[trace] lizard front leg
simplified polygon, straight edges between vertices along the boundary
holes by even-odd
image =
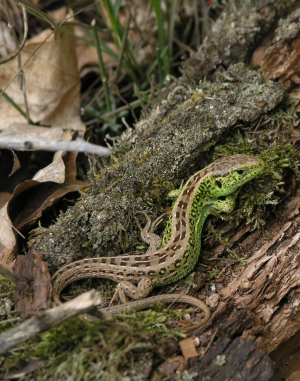
[[[115,293],[111,301],[111,302],[115,301],[118,296],[122,303],[127,303],[128,301],[126,295],[135,300],[140,299],[147,297],[152,290],[153,288],[153,284],[151,279],[144,277],[146,278],[141,278],[137,286],[136,286],[130,282],[126,281],[121,281],[123,282],[118,283]]]
[[[142,228],[137,218],[135,218],[138,226],[141,231],[141,236],[144,242],[148,243],[150,245],[149,246],[146,253],[149,254],[156,251],[160,246],[161,244],[161,237],[154,233],[155,230],[159,224],[163,219],[164,213],[160,216],[159,216],[153,223],[150,218],[146,213],[142,211],[139,211],[135,213],[137,214],[138,213],[142,214],[146,217],[147,221],[147,222],[144,228]]]

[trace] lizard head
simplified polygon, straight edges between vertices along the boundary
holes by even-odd
[[[261,159],[254,157],[240,154],[219,159],[212,164],[213,173],[211,183],[211,196],[216,198],[229,195],[235,192],[243,185],[254,178],[263,171],[265,164]]]

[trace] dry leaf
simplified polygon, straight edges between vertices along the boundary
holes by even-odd
[[[8,192],[0,192],[0,208],[2,208],[7,202],[10,198],[12,194]]]
[[[12,224],[19,231],[23,231],[34,223],[41,217],[43,211],[53,205],[67,193],[74,192],[86,186],[86,183],[76,179],[77,173],[76,160],[77,154],[75,151],[62,155],[63,164],[65,168],[65,181],[61,183],[54,182],[55,178],[51,181],[41,182],[34,180],[27,180],[16,187],[12,196],[5,206],[1,209],[0,213],[0,263],[11,270],[12,265],[11,263],[14,259],[14,252],[16,245],[16,241],[15,234],[12,229]]]
[[[47,14],[50,17],[57,22],[62,22],[66,19],[67,15],[67,7],[65,6],[61,6],[61,7],[52,11],[48,11]]]
[[[0,137],[5,137],[9,136],[12,137],[23,138],[27,140],[33,139],[46,140],[71,140],[70,138],[66,139],[64,133],[64,129],[59,127],[53,128],[49,128],[31,125],[29,124],[20,124],[16,123],[11,125],[9,129],[5,130],[0,133]]]
[[[54,204],[66,194],[68,193],[77,191],[87,185],[86,183],[78,180],[76,180],[77,171],[76,162],[77,153],[71,152],[64,155],[63,158],[66,174],[64,184],[49,181],[41,183],[35,180],[28,180],[21,184],[15,191],[19,190],[20,197],[12,197],[14,209],[20,211],[14,220],[14,226],[21,231],[33,224],[36,220],[42,216],[42,212]],[[26,192],[25,199],[22,193],[31,188],[31,192]]]
[[[16,244],[16,240],[15,235],[12,229],[13,224],[10,219],[8,211],[8,204],[7,202],[0,211],[0,262],[3,266],[12,271],[13,263],[14,259],[15,259],[14,255],[14,251]]]
[[[20,152],[16,153],[9,149],[4,150],[0,150],[0,192],[6,192],[13,193],[15,187],[27,177],[28,166],[30,153],[26,152]],[[20,168],[20,163],[24,163]]]
[[[198,353],[196,349],[195,341],[191,338],[186,338],[188,339],[181,340],[179,343],[182,353],[185,359],[187,360],[190,358],[198,356]]]
[[[27,94],[31,119],[35,122],[52,126],[61,127],[65,129],[82,130],[86,129],[80,118],[80,82],[77,69],[77,61],[74,37],[68,33],[58,29],[55,33],[55,37],[53,41],[47,41],[34,53],[41,43],[33,43],[26,45],[22,52],[22,62],[25,62],[31,56],[30,60],[24,69],[25,73]],[[2,96],[0,99],[0,110],[1,116],[0,129],[5,129],[10,128],[10,124],[25,123],[26,119]],[[13,77],[17,71],[17,58],[1,66],[0,88],[4,88]],[[25,111],[23,92],[19,90],[16,78],[5,92]],[[65,26],[65,28],[73,28],[70,26]]]
[[[187,365],[187,362],[185,358],[181,356],[175,356],[177,357],[170,358],[160,365],[158,369],[165,374],[169,376],[170,376],[174,375],[175,371],[182,372],[184,372],[183,371]]]

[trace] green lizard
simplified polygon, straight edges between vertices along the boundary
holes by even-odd
[[[239,188],[263,171],[264,162],[258,158],[244,155],[233,155],[235,156],[221,158],[195,174],[190,178],[180,192],[179,196],[175,202],[162,240],[156,235],[150,232],[151,228],[151,219],[143,212],[147,218],[147,223],[142,232],[142,239],[150,245],[146,253],[142,255],[122,255],[114,257],[104,257],[84,259],[66,265],[56,272],[53,277],[53,297],[55,304],[60,304],[60,294],[63,288],[77,279],[96,277],[109,279],[118,282],[116,292],[123,303],[126,302],[126,295],[134,299],[143,299],[152,291],[154,287],[166,285],[184,277],[193,269],[198,260],[201,248],[201,234],[204,222],[213,209],[223,212],[229,213],[234,209]],[[170,295],[159,295],[160,300],[173,300]],[[209,310],[204,303],[199,301],[198,305],[209,314]],[[146,306],[145,300],[132,304]],[[112,308],[107,310],[118,312],[125,309],[120,306],[116,311]]]

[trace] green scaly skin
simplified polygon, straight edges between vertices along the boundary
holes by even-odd
[[[229,213],[234,209],[238,190],[246,183],[262,172],[264,167],[264,162],[257,158],[244,155],[233,155],[235,156],[221,158],[195,174],[188,180],[174,204],[161,244],[159,237],[149,232],[151,224],[147,215],[143,212],[147,217],[148,223],[142,231],[142,238],[151,245],[144,255],[123,255],[107,258],[90,258],[74,262],[63,267],[53,276],[53,293],[56,304],[60,303],[59,295],[62,289],[68,284],[79,279],[93,277],[107,278],[118,282],[117,293],[122,301],[126,301],[125,294],[134,299],[141,299],[146,297],[154,287],[166,285],[184,277],[193,269],[199,257],[201,248],[201,234],[204,222],[209,214],[214,210]]]

